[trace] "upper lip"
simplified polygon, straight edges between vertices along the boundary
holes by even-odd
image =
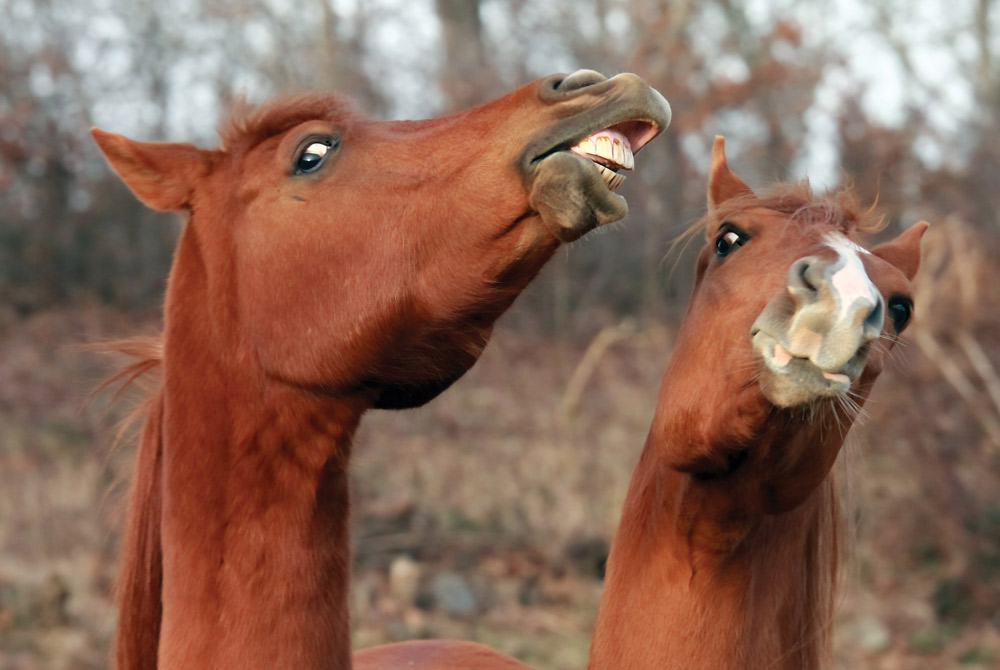
[[[668,126],[671,115],[669,105],[659,93],[637,78],[622,80],[616,77],[598,85],[604,94],[610,92],[613,97],[608,101],[564,119],[548,129],[528,145],[522,154],[521,164],[526,175],[539,162],[548,156],[561,151],[566,151],[602,131],[615,131],[627,138],[633,155]],[[598,162],[614,169],[631,169],[631,155],[619,161],[602,153],[596,154],[604,160]],[[616,85],[622,90],[614,94]]]

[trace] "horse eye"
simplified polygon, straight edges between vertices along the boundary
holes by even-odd
[[[716,255],[720,257],[724,257],[731,253],[734,249],[743,245],[749,238],[733,230],[727,230],[718,237],[715,243],[715,247]]]
[[[913,308],[913,304],[910,299],[903,297],[895,296],[888,301],[887,306],[887,310],[897,332],[901,332],[911,318]]]
[[[312,142],[305,148],[296,161],[295,166],[296,174],[306,174],[314,172],[322,165],[326,157],[334,147],[334,142],[330,140]]]

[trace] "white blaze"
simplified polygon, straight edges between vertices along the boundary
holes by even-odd
[[[830,233],[825,236],[827,245],[838,253],[842,264],[830,278],[830,284],[834,291],[838,304],[838,321],[848,317],[852,306],[859,300],[870,306],[876,306],[879,301],[879,294],[867,274],[859,254],[868,254],[869,252],[840,233]]]

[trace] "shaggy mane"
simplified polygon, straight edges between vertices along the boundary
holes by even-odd
[[[759,193],[735,197],[723,203],[715,212],[702,216],[691,224],[671,242],[664,258],[675,258],[682,253],[693,240],[700,237],[711,243],[718,231],[708,224],[752,207],[762,207],[786,215],[789,223],[804,225],[826,225],[838,228],[854,241],[859,236],[874,234],[885,228],[886,221],[877,209],[877,202],[867,208],[863,208],[852,184],[846,183],[818,197],[814,195],[808,180],[795,182],[779,183],[764,189]]]
[[[756,194],[733,198],[721,204],[714,218],[723,217],[751,207],[761,207],[789,216],[789,221],[805,225],[824,225],[835,226],[850,237],[872,234],[881,231],[886,225],[884,217],[877,212],[877,202],[867,209],[862,206],[852,184],[844,184],[818,197],[814,195],[808,180],[798,182],[780,183],[767,188]],[[706,216],[694,224],[693,228],[704,227],[707,222]],[[708,238],[714,237],[715,230],[705,231]]]
[[[124,442],[134,426],[144,421],[149,413],[151,407],[158,399],[162,390],[163,341],[161,336],[140,336],[131,338],[93,343],[81,346],[80,350],[124,360],[120,368],[96,386],[88,396],[92,399],[107,391],[111,391],[111,404],[118,403],[127,392],[134,387],[139,389],[139,396],[116,428],[113,443],[116,448]]]

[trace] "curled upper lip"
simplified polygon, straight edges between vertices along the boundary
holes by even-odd
[[[527,174],[535,164],[554,153],[567,150],[595,133],[607,129],[617,130],[628,138],[634,154],[666,128],[671,118],[670,106],[661,94],[634,75],[620,75],[592,87],[594,95],[609,98],[590,108],[572,115],[554,124],[531,142],[522,153],[521,166]]]

